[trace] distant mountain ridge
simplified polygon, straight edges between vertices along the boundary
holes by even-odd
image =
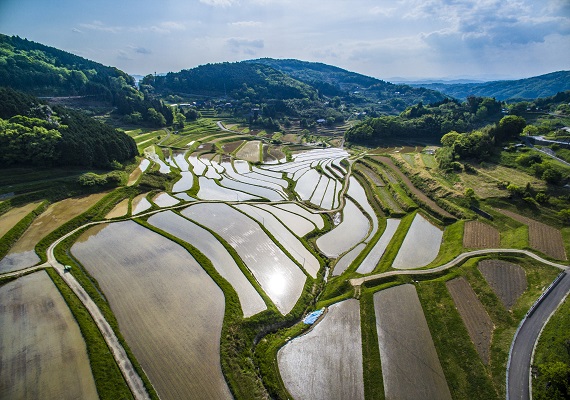
[[[493,97],[499,100],[506,100],[510,99],[523,100],[532,100],[538,98],[548,97],[560,92],[570,90],[570,71],[559,71],[534,77],[516,80],[507,80],[477,83],[453,84],[441,83],[433,83],[429,84],[421,83],[416,84],[410,83],[411,86],[428,88],[462,100],[466,99],[468,96]]]

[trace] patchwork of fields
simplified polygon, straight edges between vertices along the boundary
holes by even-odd
[[[565,238],[559,229],[508,210],[499,210],[505,219],[516,220],[518,232],[483,218],[452,224],[457,218],[412,183],[406,169],[436,169],[434,157],[411,148],[404,154],[362,156],[356,161],[343,149],[268,144],[245,133],[221,131],[211,120],[203,120],[176,134],[168,131],[131,132],[144,156],[127,180],[128,192],[109,201],[95,219],[104,223],[81,230],[54,251],[60,262],[71,265],[71,271],[105,311],[115,316],[117,329],[161,399],[194,398],[214,399],[233,398],[359,399],[371,398],[442,399],[466,398],[467,376],[486,376],[485,384],[500,398],[504,390],[504,363],[520,311],[530,306],[556,269],[536,262],[537,274],[529,274],[527,265],[490,257],[429,276],[414,273],[438,263],[444,264],[469,249],[496,249],[526,229],[528,246],[553,259],[566,261]],[[42,397],[47,398],[99,398],[91,370],[89,353],[64,299],[43,271],[0,284],[0,398]],[[0,265],[0,273],[23,269],[41,262],[35,247],[43,238],[104,198],[107,192],[55,202],[37,216],[32,214],[42,202],[30,202],[0,214],[0,238],[19,229]],[[316,308],[326,309],[312,327],[299,321]],[[461,351],[445,345],[440,333],[463,340]],[[348,279],[376,278],[387,272],[391,277],[352,287]],[[142,180],[160,175],[172,177],[159,185],[139,185]],[[452,367],[468,361],[476,371],[455,373]],[[423,296],[432,285],[439,287],[438,297],[427,300]],[[504,171],[498,169],[485,171],[490,176]]]

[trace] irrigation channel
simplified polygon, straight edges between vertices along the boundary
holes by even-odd
[[[361,286],[369,282],[378,281],[384,278],[402,275],[426,275],[441,272],[462,264],[469,258],[493,254],[503,255],[516,254],[530,257],[537,261],[560,269],[566,272],[560,283],[542,299],[532,317],[523,321],[517,335],[513,340],[512,352],[507,369],[508,391],[509,398],[529,398],[529,387],[530,356],[519,360],[518,353],[531,354],[542,328],[552,314],[570,290],[570,277],[568,271],[570,267],[547,260],[527,250],[515,249],[485,249],[463,253],[448,263],[429,269],[416,269],[396,270],[349,280],[358,296]],[[149,397],[140,378],[115,334],[99,309],[80,284],[55,257],[54,250],[65,239],[87,228],[102,224],[111,224],[150,216],[170,210],[177,210],[200,204],[224,204],[230,206],[252,207],[261,205],[265,207],[291,203],[286,201],[273,201],[260,203],[259,201],[237,201],[197,200],[168,206],[119,219],[97,221],[88,223],[64,235],[51,244],[47,251],[47,262],[33,267],[0,274],[0,278],[16,278],[52,266],[81,301],[91,315],[113,355],[135,399],[148,399]],[[327,210],[309,210],[314,214],[325,213],[332,214],[342,211],[346,203],[345,195],[349,187],[348,183],[352,173],[353,159],[348,166],[339,195],[338,206]],[[296,204],[308,211],[302,204]],[[526,374],[526,379],[518,378]],[[516,372],[512,365],[516,365]]]

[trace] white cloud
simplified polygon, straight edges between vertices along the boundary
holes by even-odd
[[[235,2],[236,4],[236,0],[198,0],[202,3],[210,6],[217,7],[227,7],[232,6]]]
[[[244,27],[248,28],[253,27],[260,27],[264,24],[262,22],[258,21],[239,21],[235,22],[232,22],[228,24],[229,26],[240,27]]]
[[[225,41],[227,45],[233,53],[242,53],[249,56],[253,56],[257,54],[257,51],[263,49],[265,45],[263,40],[257,39],[234,38],[230,38]]]

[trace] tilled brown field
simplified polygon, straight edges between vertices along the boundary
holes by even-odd
[[[529,241],[530,247],[543,253],[553,258],[561,260],[567,260],[567,256],[565,251],[563,238],[561,233],[558,229],[532,219],[510,211],[501,209],[498,209],[498,211],[511,218],[529,226]]]
[[[479,270],[489,285],[503,304],[507,310],[511,309],[517,300],[527,288],[527,282],[525,273],[523,268],[518,265],[508,262],[500,260],[484,260],[478,263]]]
[[[385,395],[387,399],[452,399],[430,332],[414,285],[405,284],[380,291],[374,294],[374,303]]]
[[[458,277],[447,282],[446,285],[450,294],[454,301],[456,307],[461,316],[463,321],[479,355],[485,364],[489,364],[490,348],[492,334],[494,326],[489,316],[477,296],[467,281],[462,277]]]
[[[463,246],[466,248],[498,248],[500,245],[500,232],[494,227],[479,221],[469,221],[464,224]]]
[[[222,151],[223,149],[224,153],[229,154],[235,151],[244,141],[245,140],[240,140],[236,141],[227,143],[222,146]]]
[[[24,206],[14,208],[4,214],[0,216],[0,238],[4,235],[11,229],[23,218],[30,213],[41,204],[39,201],[34,203],[30,203]]]
[[[95,383],[91,372],[85,344],[78,326],[66,303],[47,274],[42,271],[19,278],[0,287],[0,399],[98,399]]]

